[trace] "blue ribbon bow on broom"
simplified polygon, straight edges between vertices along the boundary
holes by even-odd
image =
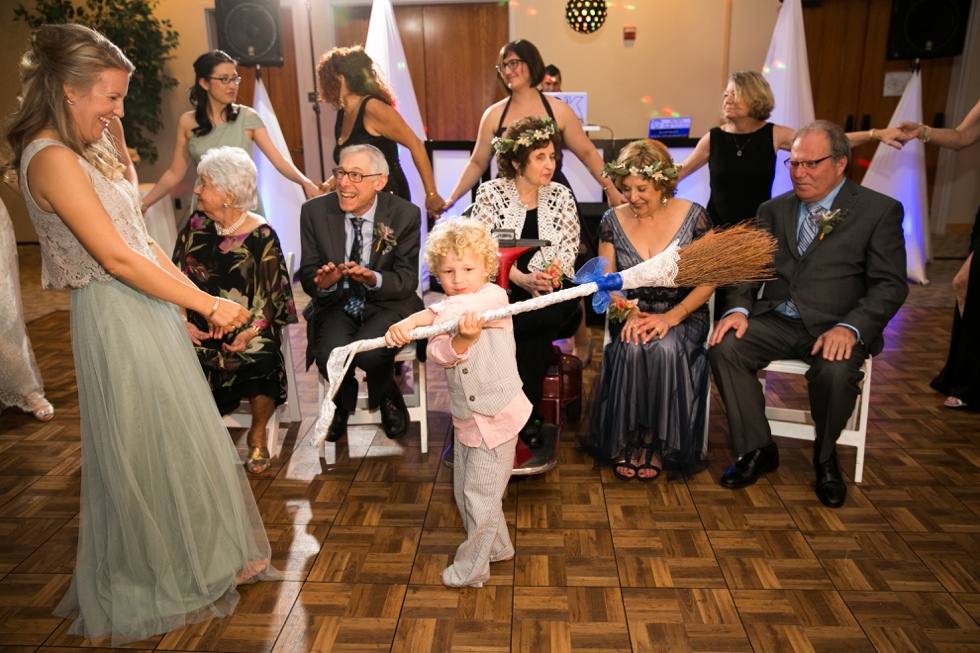
[[[481,313],[477,316],[490,322],[594,293],[593,306],[598,313],[605,312],[610,303],[609,291],[645,287],[676,287],[721,286],[772,279],[771,260],[777,244],[776,240],[768,231],[743,223],[727,229],[710,231],[681,250],[674,241],[661,253],[635,266],[619,272],[604,274],[611,262],[600,256],[586,263],[572,279],[577,286]],[[333,399],[356,353],[386,347],[384,337],[354,342],[334,349],[330,354],[327,365],[329,389],[325,395],[311,443],[317,448],[325,438],[335,411]],[[448,321],[440,324],[414,329],[410,334],[413,340],[430,338],[441,333],[456,333],[457,321]]]

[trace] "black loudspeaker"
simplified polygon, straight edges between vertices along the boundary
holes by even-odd
[[[218,37],[218,47],[236,59],[241,66],[284,66],[279,0],[215,0],[215,9]]]
[[[888,40],[887,60],[925,59],[960,55],[963,49],[969,15],[971,0],[893,0]]]

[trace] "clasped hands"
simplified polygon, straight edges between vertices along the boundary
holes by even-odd
[[[352,262],[347,262],[337,265],[331,262],[320,267],[315,274],[314,282],[317,287],[323,290],[327,290],[336,284],[344,277],[371,287],[375,286],[377,282],[377,277],[373,271],[359,264]]]
[[[638,344],[645,344],[655,337],[663,339],[673,325],[668,322],[665,315],[659,314],[644,313],[634,308],[629,314],[620,333],[620,340],[627,343]]]
[[[850,328],[838,325],[833,327],[817,338],[811,351],[810,356],[816,356],[822,352],[824,359],[830,361],[849,360],[854,346],[857,340],[856,335]],[[730,330],[734,329],[736,338],[741,339],[748,327],[748,319],[742,312],[734,312],[722,318],[716,325],[709,342],[709,346],[714,346],[720,343],[725,334]]]
[[[220,339],[245,325],[249,324],[252,318],[252,314],[238,303],[230,300],[219,298],[217,307],[208,320],[208,331],[200,330],[191,320],[184,323],[190,338],[195,345],[201,345],[203,340],[212,339]],[[243,329],[235,338],[232,343],[223,343],[222,350],[229,352],[238,352],[245,351],[248,342],[258,335],[251,329]]]

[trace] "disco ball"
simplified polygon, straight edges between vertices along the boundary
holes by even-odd
[[[591,33],[599,29],[604,23],[607,16],[606,0],[569,0],[566,5],[566,21],[573,30],[582,33]]]

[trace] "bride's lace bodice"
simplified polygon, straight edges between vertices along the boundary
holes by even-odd
[[[32,157],[45,147],[52,146],[65,147],[61,142],[50,139],[38,139],[29,144],[23,153],[20,171],[20,179],[30,217],[38,236],[42,257],[42,283],[43,287],[66,288],[80,288],[89,284],[93,279],[102,283],[110,281],[112,277],[87,251],[57,214],[45,212],[34,202],[27,184],[27,173]],[[155,254],[147,239],[142,216],[139,211],[139,199],[135,189],[125,180],[112,182],[81,156],[77,158],[89,174],[93,187],[121,237],[131,248],[155,262]]]
[[[579,250],[580,230],[576,205],[569,190],[560,184],[552,183],[540,187],[538,193],[538,238],[553,243],[534,254],[528,265],[529,270],[541,272],[551,261],[560,260],[562,270],[567,277],[574,276],[574,264]],[[471,218],[485,222],[492,229],[496,228],[513,229],[519,238],[522,232],[527,212],[522,203],[514,181],[505,177],[479,185]]]

